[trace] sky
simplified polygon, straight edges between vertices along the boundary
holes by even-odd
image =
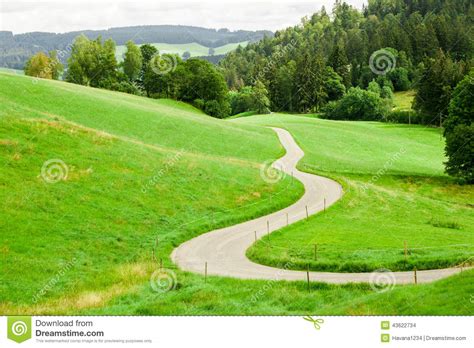
[[[274,1],[260,2],[244,0],[237,1],[173,1],[141,0],[134,1],[126,0],[100,0],[90,1],[66,0],[58,1],[36,0],[0,0],[0,30],[11,31],[15,34],[36,31],[63,33],[64,32],[89,29],[105,29],[124,26],[172,24],[189,25],[210,28],[227,28],[231,30],[270,30],[274,31],[298,24],[301,18],[317,11],[324,5],[329,12],[335,0],[291,1]],[[345,0],[351,5],[360,8],[367,0]]]

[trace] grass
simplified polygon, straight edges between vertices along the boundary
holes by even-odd
[[[0,247],[0,314],[194,315],[213,314],[230,315],[343,314],[347,315],[428,314],[472,315],[473,270],[430,285],[398,286],[388,293],[377,293],[367,284],[331,285],[313,282],[309,293],[305,282],[259,281],[211,277],[205,282],[202,276],[180,271],[170,262],[169,253],[180,243],[206,231],[262,215],[294,202],[302,193],[301,185],[289,186],[288,177],[273,185],[266,184],[258,174],[262,162],[282,155],[283,151],[274,132],[257,125],[247,125],[240,122],[263,123],[280,119],[278,115],[249,117],[230,122],[210,118],[188,105],[168,100],[155,100],[68,84],[0,73],[0,156],[2,167],[0,174],[0,228],[2,240]],[[423,185],[420,194],[441,201],[455,214],[472,200],[471,192],[464,188],[454,191],[452,184],[443,174],[440,164],[413,164],[425,160],[421,152],[405,164],[405,171],[418,171],[414,178],[423,176],[423,171],[431,170],[437,180],[446,180],[446,186],[433,189]],[[348,153],[337,163],[331,162],[321,150],[324,141],[312,136],[322,136],[325,132],[313,133],[305,117],[283,116],[302,123],[294,135],[303,147],[310,139],[312,150],[301,164],[307,169],[323,160],[325,168],[332,168],[330,175],[346,177],[346,172],[355,165]],[[163,259],[163,266],[175,273],[177,281],[173,290],[161,293],[154,292],[150,285],[150,275],[158,268],[157,261],[152,260],[153,250],[156,259]],[[55,184],[46,183],[41,174],[41,168],[48,159],[62,159],[67,166],[68,175]],[[445,232],[466,233],[466,218],[457,220],[443,215],[426,221]],[[352,141],[347,132],[337,133],[340,123],[333,126],[333,137],[341,135],[340,141]],[[362,167],[368,177],[378,162],[370,162]],[[318,227],[318,217],[308,220],[308,227]],[[412,182],[401,188],[412,192]],[[308,131],[309,137],[301,137],[300,131]],[[401,130],[396,139],[403,139]],[[384,159],[381,151],[378,161]]]
[[[24,75],[24,71],[22,70],[8,68],[2,67],[0,67],[0,72],[4,73],[8,73],[20,75]]]
[[[396,92],[395,91],[393,101],[394,105],[393,110],[398,111],[408,111],[412,110],[412,104],[416,94],[416,92],[412,90],[408,90],[410,91]]]
[[[271,130],[249,126],[238,126],[208,117],[187,105],[170,101],[156,101],[51,81],[41,80],[34,84],[31,78],[0,74],[0,157],[3,165],[0,175],[0,194],[2,205],[0,212],[0,229],[2,233],[1,283],[0,302],[11,310],[22,305],[31,305],[33,297],[73,259],[78,261],[38,303],[44,303],[62,296],[71,297],[86,291],[98,291],[114,286],[122,276],[122,270],[149,260],[157,237],[159,241],[155,254],[169,264],[169,255],[174,247],[198,234],[265,214],[289,205],[302,194],[302,186],[287,179],[273,185],[267,184],[260,176],[261,162],[282,156],[282,149],[275,134]],[[42,166],[49,159],[61,159],[68,167],[67,179],[49,185],[41,175]],[[252,139],[257,137],[263,141],[261,150]]]
[[[207,47],[195,42],[190,43],[182,44],[155,43],[151,44],[158,49],[160,54],[169,53],[177,54],[181,57],[184,52],[188,51],[192,57],[201,56],[209,56],[209,47]],[[214,48],[214,55],[220,55],[225,54],[235,49],[240,45],[244,47],[248,44],[248,41],[243,41],[243,42],[227,44],[219,47]],[[116,52],[117,58],[121,61],[126,51],[126,45],[120,45],[116,47]]]
[[[342,200],[324,213],[276,232],[256,243],[246,254],[254,261],[268,265],[282,267],[290,262],[293,268],[304,270],[309,266],[313,270],[349,272],[372,271],[381,268],[401,270],[443,268],[458,264],[473,255],[474,247],[474,217],[471,204],[474,193],[472,186],[460,186],[443,174],[443,142],[438,130],[415,126],[395,125],[366,122],[337,122],[297,116],[275,114],[268,116],[256,116],[232,121],[241,124],[257,124],[277,126],[288,129],[306,153],[299,166],[302,170],[331,177],[343,184],[345,194]],[[408,248],[406,259],[404,247],[405,240]],[[318,252],[315,258],[315,244]]]

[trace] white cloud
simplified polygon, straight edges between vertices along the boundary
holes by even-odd
[[[143,25],[178,24],[214,28],[219,28],[255,30],[262,29],[275,30],[298,24],[303,16],[312,14],[324,5],[328,11],[332,8],[334,0],[315,0],[310,2],[290,1],[255,2],[243,0],[239,1],[183,1],[165,2],[148,0],[136,1],[109,0],[83,1],[72,0],[54,1],[38,0],[34,1],[14,0],[0,0],[0,30],[6,30],[18,33],[35,31],[62,32],[90,29],[106,29],[112,27]],[[345,0],[351,4],[360,8],[366,0]]]

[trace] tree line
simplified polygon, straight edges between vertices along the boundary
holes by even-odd
[[[228,85],[234,94],[246,94],[247,87],[254,88],[258,79],[260,89],[265,89],[269,100],[269,109],[274,111],[297,112],[318,112],[325,118],[348,120],[370,120],[418,123],[429,125],[443,126],[447,142],[446,151],[448,156],[447,171],[470,182],[473,180],[473,136],[472,121],[474,110],[464,90],[469,90],[474,62],[474,50],[472,36],[474,20],[474,2],[470,0],[369,0],[368,5],[359,10],[340,0],[336,0],[330,14],[324,7],[312,16],[303,18],[299,25],[276,32],[273,38],[265,38],[244,48],[240,47],[226,56],[219,64]],[[412,111],[392,111],[392,92],[414,89],[416,93]]]
[[[62,79],[72,83],[156,98],[170,98],[191,103],[211,116],[222,118],[228,116],[230,109],[230,104],[228,98],[228,89],[222,74],[208,61],[195,58],[190,58],[184,61],[178,55],[170,54],[160,54],[155,46],[149,44],[137,45],[131,41],[127,42],[123,62],[119,63],[116,57],[116,44],[111,38],[104,41],[99,37],[93,41],[83,35],[79,35],[74,41],[66,70]],[[51,51],[49,56],[41,52],[31,56],[25,66],[25,74],[33,76],[52,79],[58,79],[62,71],[62,66],[58,61],[56,51]]]

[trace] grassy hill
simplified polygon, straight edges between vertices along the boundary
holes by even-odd
[[[471,186],[459,186],[443,173],[444,141],[438,129],[404,125],[395,125],[371,122],[338,122],[298,116],[274,114],[268,117],[258,116],[241,118],[231,121],[238,124],[271,125],[288,129],[294,136],[306,154],[299,166],[302,170],[334,178],[344,186],[345,194],[342,200],[325,213],[283,229],[260,241],[248,251],[248,256],[261,263],[281,267],[290,261],[298,269],[306,269],[308,263],[311,269],[349,272],[372,271],[381,268],[401,270],[440,268],[458,264],[474,254],[474,217],[471,204],[474,190]],[[404,246],[405,240],[408,247],[408,256],[405,260]],[[317,247],[316,260],[313,252],[315,243]]]
[[[2,233],[1,283],[0,312],[9,312],[20,305],[27,306],[49,280],[75,259],[74,266],[37,303],[44,303],[51,299],[110,287],[122,280],[130,282],[129,272],[143,272],[155,266],[150,261],[154,244],[159,241],[154,253],[168,264],[168,256],[173,247],[207,230],[249,219],[288,205],[302,194],[302,186],[287,179],[275,185],[267,184],[259,175],[262,162],[282,156],[282,150],[275,133],[265,128],[234,125],[208,117],[188,105],[168,100],[153,100],[68,84],[0,73],[0,157],[3,165],[0,175],[1,190],[0,229]],[[43,165],[52,158],[65,162],[64,179],[54,184],[48,183],[41,174]]]
[[[168,53],[172,53],[177,54],[181,57],[184,52],[189,51],[192,57],[199,56],[209,56],[209,47],[207,47],[195,42],[191,43],[181,44],[157,43],[152,43],[152,45],[156,47],[161,54]],[[225,54],[235,49],[240,45],[244,47],[248,44],[248,41],[243,41],[238,43],[233,43],[214,48],[215,52],[213,53],[216,55],[220,55]],[[126,51],[126,45],[117,45],[116,52],[117,58],[121,61]]]
[[[392,292],[377,294],[367,283],[341,286],[313,283],[309,293],[304,282],[251,281],[214,277],[207,278],[177,270],[168,257],[175,246],[201,233],[274,211],[295,201],[302,193],[301,185],[286,178],[276,184],[267,184],[260,175],[261,164],[284,154],[276,135],[261,124],[272,124],[290,129],[307,154],[300,166],[309,171],[322,172],[343,181],[346,189],[366,182],[376,168],[386,160],[383,150],[391,151],[401,145],[425,145],[399,161],[404,164],[378,183],[373,197],[347,192],[340,206],[293,228],[291,235],[287,229],[272,235],[271,245],[284,237],[299,245],[308,245],[307,232],[328,229],[321,221],[332,214],[332,225],[337,232],[352,226],[378,227],[387,214],[369,222],[360,207],[374,199],[372,217],[395,209],[394,217],[408,231],[415,218],[399,207],[415,204],[425,210],[440,209],[440,223],[451,222],[453,216],[458,216],[461,230],[431,226],[433,243],[466,234],[473,218],[464,215],[473,193],[458,187],[442,174],[442,145],[435,131],[362,123],[355,125],[290,116],[252,116],[230,121],[210,118],[189,105],[169,100],[155,100],[59,82],[0,73],[0,197],[1,201],[0,218],[0,314],[160,314],[164,315],[235,314],[451,314],[468,315],[474,312],[469,300],[473,291],[474,270],[430,285],[396,287]],[[150,287],[150,276],[159,267],[160,259],[176,276],[175,290],[157,293]],[[354,153],[370,146],[373,152],[361,153],[375,157],[363,165],[354,159]],[[354,240],[364,247],[379,242],[356,236]],[[63,161],[58,167],[43,167],[52,159]],[[355,143],[360,143],[356,150],[342,150]],[[415,227],[423,225],[425,215],[421,215]],[[341,143],[332,153],[326,147]],[[269,256],[278,257],[271,247]],[[394,229],[395,233],[405,233],[403,229]],[[356,168],[360,174],[350,174]],[[419,204],[422,195],[427,197]]]

